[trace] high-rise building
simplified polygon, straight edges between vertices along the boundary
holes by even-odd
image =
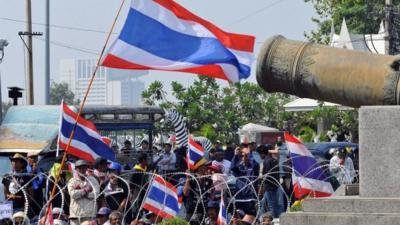
[[[86,104],[109,105],[126,105],[137,106],[141,104],[142,100],[141,94],[144,90],[144,83],[137,78],[148,73],[144,71],[123,70],[100,67],[97,72],[96,76],[86,102]],[[94,69],[96,64],[96,59],[64,59],[60,61],[60,82],[64,82],[68,84],[71,91],[75,94],[75,98],[82,100],[84,96]]]

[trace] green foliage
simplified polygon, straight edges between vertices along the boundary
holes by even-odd
[[[49,98],[50,104],[51,105],[57,105],[61,104],[61,101],[64,100],[64,102],[71,105],[74,104],[79,104],[79,101],[74,101],[74,94],[69,88],[67,83],[60,83],[52,82],[50,86]]]
[[[367,0],[303,0],[312,4],[320,18],[312,18],[312,21],[317,24],[317,29],[305,34],[306,37],[312,42],[321,43],[325,44],[329,42],[332,20],[335,27],[336,33],[338,33],[341,26],[341,22],[345,17],[349,31],[353,33],[362,34],[377,33],[379,29],[379,24],[384,18],[384,1],[382,0],[377,1]],[[400,0],[396,0],[394,1],[395,6],[400,4]]]
[[[310,127],[306,126],[304,127],[302,127],[299,131],[300,136],[298,137],[300,138],[302,142],[313,142],[313,140],[316,135],[316,134],[315,130]]]
[[[167,219],[163,220],[161,223],[157,223],[160,225],[188,225],[190,224],[186,221],[180,218],[176,217],[175,218]]]
[[[281,128],[286,117],[283,109],[283,105],[290,101],[289,96],[284,94],[273,94],[267,93],[256,84],[247,82],[240,84],[232,84],[223,87],[219,86],[215,79],[199,76],[190,87],[185,87],[180,83],[175,81],[171,83],[172,93],[174,101],[168,100],[161,82],[157,81],[151,84],[148,89],[144,91],[142,95],[146,104],[151,105],[158,105],[165,109],[176,108],[181,114],[187,118],[189,131],[197,135],[205,136],[212,141],[219,140],[233,141],[237,139],[237,132],[240,127],[249,122],[270,125],[276,125],[277,128]]]

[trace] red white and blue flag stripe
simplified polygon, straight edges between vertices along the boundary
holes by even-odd
[[[217,220],[217,225],[228,225],[227,212],[224,202],[223,198],[221,195],[221,199],[219,212]]]
[[[78,118],[77,124],[75,128],[75,132],[70,145],[67,153],[88,161],[93,162],[100,157],[113,161],[115,160],[115,155],[111,148],[103,141],[102,137],[97,130],[95,126],[92,122],[85,119],[79,116]],[[72,131],[78,114],[73,111],[63,102],[61,120],[61,125],[59,135],[59,143],[60,147],[66,150],[69,140]]]
[[[204,156],[205,152],[204,148],[199,144],[191,137],[189,137],[188,142],[187,160],[188,168],[191,170],[196,170],[199,166],[205,162]]]
[[[293,168],[292,179],[294,189],[294,193],[296,198],[300,198],[305,195],[309,195],[315,197],[326,197],[330,196],[334,193],[332,186],[329,181],[321,167],[312,154],[305,146],[302,142],[295,137],[287,133],[286,132],[284,136],[286,141],[287,149],[289,150]]]
[[[149,187],[150,188],[147,194],[147,196],[142,207],[154,213],[163,218],[172,218],[176,216],[179,212],[180,206],[178,199],[178,195],[177,188],[170,183],[163,179],[161,176],[155,175]]]
[[[249,77],[251,64],[253,60],[253,53],[255,37],[251,36],[225,32],[216,26],[192,13],[172,0],[132,0],[125,24],[118,38],[110,48],[108,53],[102,62],[102,66],[125,69],[131,69],[175,71],[194,73],[236,82]]]

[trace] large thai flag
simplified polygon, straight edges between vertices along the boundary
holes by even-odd
[[[223,197],[221,195],[221,199],[219,212],[217,220],[217,225],[228,225],[227,212],[227,210],[224,203]]]
[[[177,188],[170,183],[165,180],[161,177],[156,174],[149,187],[150,188],[146,197],[144,201],[143,208],[144,208],[154,213],[163,218],[171,218],[176,216],[179,212],[180,205],[178,199],[178,195]]]
[[[250,67],[253,59],[254,37],[246,35],[227,33],[209,22],[195,15],[172,0],[132,0],[128,15],[124,26],[118,38],[110,48],[108,53],[103,61],[101,66],[125,69],[150,69],[157,70],[189,72],[227,80],[234,82],[248,78],[250,74]]]
[[[286,144],[291,156],[293,171],[292,176],[292,180],[294,188],[294,191],[296,198],[300,198],[303,196],[308,194],[314,197],[327,197],[331,195],[334,191],[324,172],[321,168],[312,154],[305,146],[302,142],[295,137],[285,132],[285,138]]]
[[[114,153],[110,147],[103,141],[102,137],[97,130],[94,124],[90,121],[86,120],[82,117],[78,117],[77,124],[75,128],[75,132],[70,145],[67,153],[90,162],[94,162],[97,158],[102,157],[109,160],[114,161],[115,157]],[[78,114],[73,111],[63,102],[62,111],[61,124],[59,136],[59,144],[61,148],[66,149],[69,141],[69,138],[74,127],[75,122]]]
[[[193,139],[194,138],[189,137],[188,142],[187,160],[188,168],[191,170],[195,170],[201,165],[206,162],[205,161],[204,156],[205,152],[204,148]]]

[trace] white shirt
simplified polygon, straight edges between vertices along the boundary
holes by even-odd
[[[346,157],[344,165],[340,165],[339,162],[340,161],[338,156],[336,155],[331,158],[330,162],[329,169],[332,175],[336,177],[336,178],[340,184],[351,184],[355,176],[355,171],[353,163],[351,158],[350,157]]]
[[[224,160],[219,162],[219,161],[214,160],[213,162],[212,160],[212,165],[221,167],[222,169],[222,173],[226,174],[227,176],[230,172],[231,164],[231,162],[225,159]]]
[[[165,151],[163,154],[160,155],[163,157],[158,163],[160,171],[171,171],[176,170],[176,157],[175,153],[171,151],[168,155]]]

